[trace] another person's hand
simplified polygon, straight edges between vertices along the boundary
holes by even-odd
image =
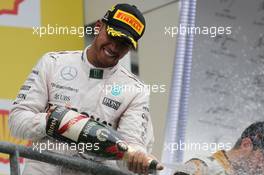
[[[129,153],[128,162],[128,169],[133,172],[136,173],[141,174],[148,175],[148,169],[150,162],[150,160],[157,160],[153,155],[142,153],[144,152],[136,151],[138,152],[133,152]],[[161,170],[165,167],[159,163],[156,170]]]

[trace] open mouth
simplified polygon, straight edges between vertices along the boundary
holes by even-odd
[[[106,56],[107,55],[109,57],[113,58],[113,59],[117,58],[117,54],[116,54],[112,51],[111,50],[104,47],[103,50]]]

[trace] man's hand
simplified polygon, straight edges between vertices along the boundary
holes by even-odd
[[[48,105],[45,110],[47,112],[46,119],[47,121],[48,119],[51,114],[55,109],[57,106],[52,104],[48,104]],[[71,105],[70,104],[66,104],[65,107],[65,108],[70,109],[71,109]]]
[[[144,152],[137,151],[135,152],[130,152],[128,158],[128,169],[133,172],[136,173],[141,174],[148,175],[148,169],[150,162],[150,160],[157,160],[153,155],[142,153]],[[160,164],[158,164],[156,170],[162,170],[164,167]]]
[[[49,117],[54,110],[55,110],[56,106],[51,105],[50,104],[48,108],[47,106],[46,112],[47,112],[46,119],[47,121]]]

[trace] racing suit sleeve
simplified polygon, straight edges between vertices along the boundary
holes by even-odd
[[[36,140],[43,138],[45,136],[46,118],[47,113],[45,113],[45,109],[47,105],[48,101],[48,77],[49,69],[48,60],[49,59],[48,55],[44,55],[33,69],[29,75],[27,79],[20,89],[20,90],[12,106],[9,117],[9,126],[11,134],[16,137],[23,139]]]
[[[149,153],[152,151],[152,147],[154,140],[153,130],[152,123],[149,112],[149,96],[147,93],[141,92],[137,94],[137,96],[132,101],[127,109],[123,114],[120,119],[117,130],[125,139],[128,143],[131,146],[136,150],[143,151],[141,152]]]
[[[145,153],[151,153],[154,140],[153,130],[152,123],[149,112],[149,95],[145,93],[141,92],[134,98],[127,109],[123,114],[120,119],[117,130],[124,138],[129,145],[134,149],[137,151],[141,151]],[[116,161],[117,165],[121,170],[125,172],[129,172],[126,161]]]

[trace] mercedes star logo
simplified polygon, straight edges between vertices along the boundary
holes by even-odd
[[[75,67],[67,66],[65,67],[61,70],[61,77],[65,80],[69,81],[74,79],[77,75],[77,69]]]

